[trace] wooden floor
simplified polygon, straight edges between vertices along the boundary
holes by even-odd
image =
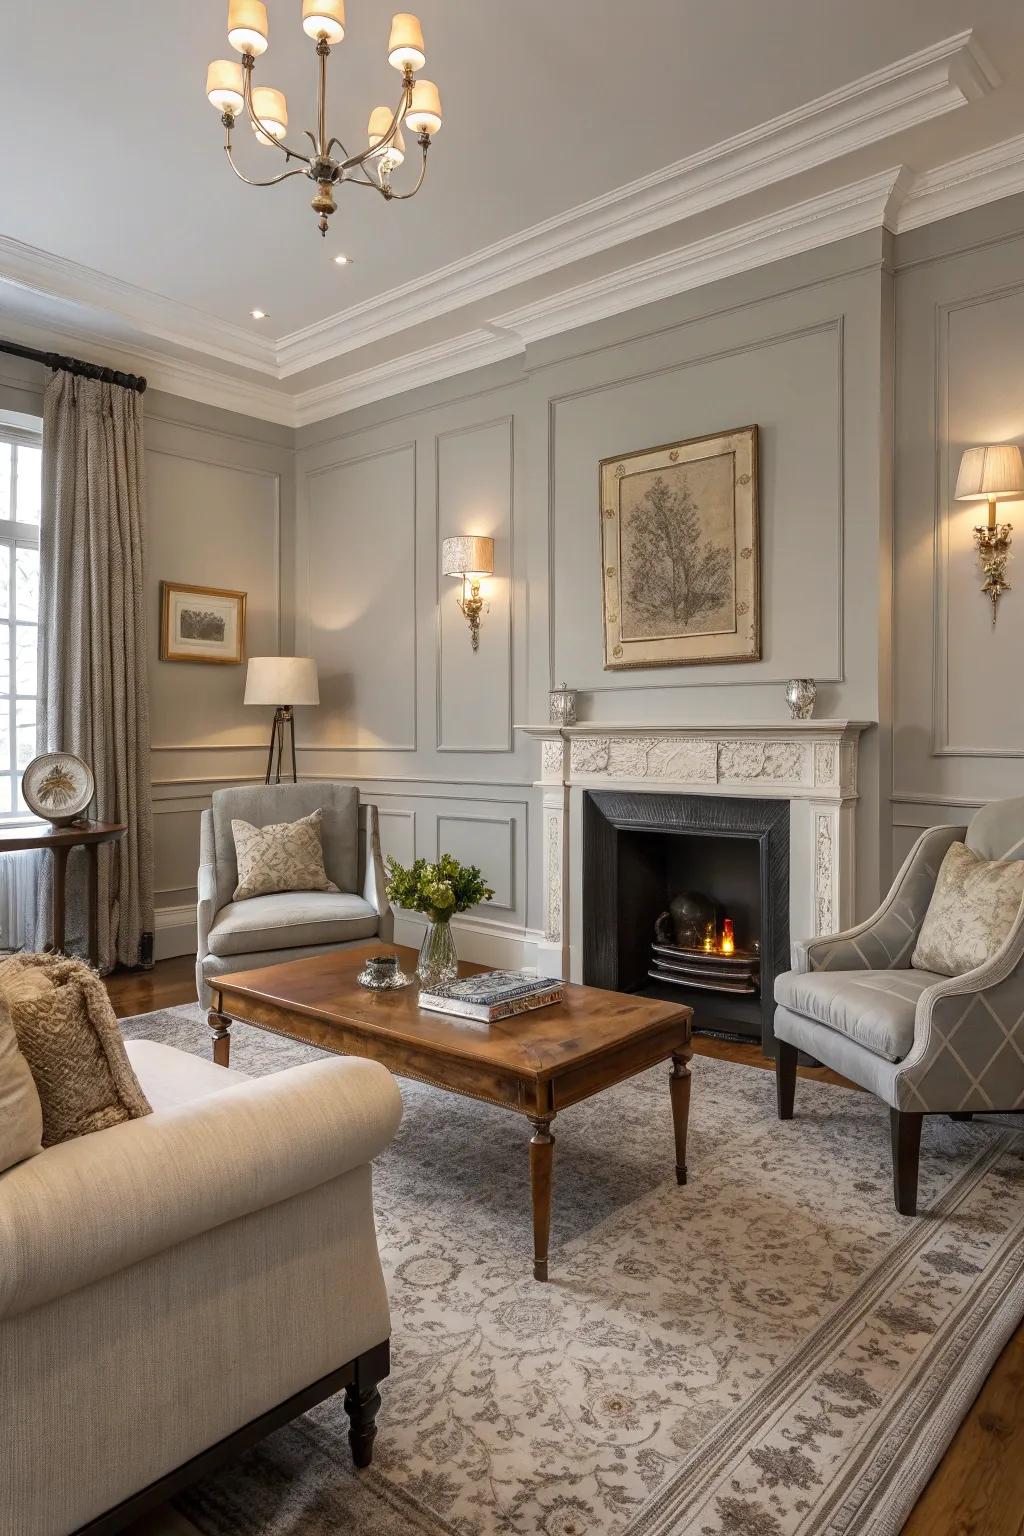
[[[1024,1324],[1002,1354],[904,1528],[903,1536],[1024,1536]],[[107,988],[119,1018],[195,1000],[194,960],[184,957],[161,962],[149,973],[119,973],[107,979]],[[758,1069],[771,1069],[758,1047],[698,1037],[695,1043],[696,1054],[742,1063]],[[851,1084],[826,1068],[800,1069],[800,1075],[852,1088]]]

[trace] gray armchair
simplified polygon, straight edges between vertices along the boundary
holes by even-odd
[[[338,782],[230,787],[213,793],[212,809],[202,814],[197,920],[197,991],[201,1005],[210,1007],[209,978],[331,950],[375,937],[388,944],[393,938],[393,914],[387,898],[376,806],[360,805],[358,789]],[[321,809],[325,872],[338,888],[338,892],[285,892],[233,902],[238,876],[231,822],[236,818],[260,827],[301,818]]]
[[[798,1054],[801,1050],[880,1097],[890,1108],[895,1203],[901,1214],[915,1215],[920,1138],[924,1113],[941,1113],[969,1120],[974,1113],[1024,1109],[1024,903],[1001,949],[982,965],[955,978],[911,968],[911,958],[945,852],[958,839],[984,859],[1024,859],[1024,797],[992,803],[975,814],[968,827],[929,828],[915,843],[880,909],[863,923],[840,934],[793,945],[794,969],[777,977],[775,1025],[778,1114],[783,1120],[792,1118]]]

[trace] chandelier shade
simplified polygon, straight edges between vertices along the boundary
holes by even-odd
[[[329,45],[336,45],[343,40],[345,33],[345,11],[344,0],[303,0],[302,23],[303,29],[309,37],[315,40],[323,37]]]
[[[302,0],[302,28],[315,43],[317,78],[315,130],[306,130],[312,153],[286,142],[289,115],[283,92],[254,82],[255,63],[268,46],[267,8],[262,0],[228,0],[228,42],[241,54],[241,64],[215,59],[207,71],[207,97],[222,116],[225,155],[234,174],[249,186],[269,187],[301,174],[316,185],[311,204],[323,237],[336,210],[335,189],[347,183],[368,187],[390,201],[404,201],[417,194],[424,182],[431,137],[441,129],[442,117],[439,90],[433,82],[416,80],[416,70],[425,63],[423,32],[418,18],[408,12],[394,15],[388,45],[388,61],[402,72],[401,97],[395,109],[376,107],[369,120],[366,149],[350,156],[341,138],[329,133],[327,111],[328,62],[332,47],[345,39],[345,0]],[[239,116],[245,113],[260,145],[279,148],[285,155],[285,168],[267,180],[250,177],[236,164],[232,134]],[[418,177],[408,191],[397,191],[390,180],[405,160],[404,123],[415,133],[422,153]]]
[[[244,107],[244,78],[241,64],[233,60],[214,60],[209,66],[207,74],[206,88],[208,100],[221,113],[228,111],[236,115]]]
[[[434,83],[426,80],[418,80],[414,86],[410,107],[406,115],[406,120],[410,129],[417,133],[432,135],[437,133],[442,125],[441,103],[438,88]]]
[[[400,13],[393,16],[389,45],[389,63],[397,69],[404,70],[407,66],[416,71],[423,68],[425,64],[424,39],[421,25],[417,17],[408,13]]]
[[[266,5],[260,0],[229,0],[228,31],[228,42],[240,53],[251,57],[260,55],[265,52],[268,45],[268,22]]]

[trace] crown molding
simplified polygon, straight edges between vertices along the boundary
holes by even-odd
[[[694,243],[632,265],[494,318],[493,326],[520,337],[524,345],[795,255],[874,229],[892,227],[910,175],[903,167],[895,167]]]
[[[106,320],[118,322],[143,333],[146,337],[278,378],[275,342],[252,334],[244,328],[76,262],[0,235],[0,287],[7,286],[97,312]]]
[[[902,233],[1024,190],[1024,135],[1020,135],[923,173],[917,177],[898,215],[897,230]]]
[[[562,267],[812,169],[963,106],[997,88],[1001,80],[971,30],[943,40],[800,107],[645,176],[429,274],[277,339],[278,376],[285,378]]]
[[[478,329],[349,375],[343,379],[295,395],[294,426],[304,426],[382,399],[520,355],[525,351],[523,340],[515,336],[495,334],[492,330]]]

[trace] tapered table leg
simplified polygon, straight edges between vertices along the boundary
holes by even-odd
[[[692,1048],[688,1046],[673,1054],[669,1082],[675,1144],[676,1177],[678,1185],[685,1185],[687,1181],[686,1153],[691,1086],[691,1076],[689,1062],[692,1057]]]
[[[213,1037],[213,1059],[216,1064],[228,1068],[230,1053],[230,1033],[231,1021],[229,1017],[215,1009],[211,1009],[208,1014],[208,1025]]]
[[[90,962],[95,968],[99,968],[99,897],[98,890],[99,844],[91,844],[87,846],[88,868],[88,951]]]
[[[66,876],[67,862],[70,849],[66,846],[53,846],[52,931],[52,950],[59,954],[65,950]]]
[[[548,1251],[550,1224],[554,1138],[550,1131],[553,1116],[531,1117],[530,1121],[534,1132],[530,1142],[530,1165],[534,1244],[534,1279],[542,1281],[548,1280]]]

